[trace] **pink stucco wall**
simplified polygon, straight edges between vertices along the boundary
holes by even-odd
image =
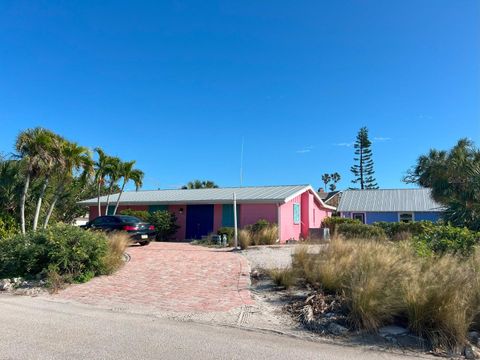
[[[264,219],[272,223],[277,223],[277,204],[241,204],[240,207],[239,227],[244,227],[244,226],[256,223],[259,219]]]
[[[186,224],[187,210],[187,206],[185,205],[169,205],[168,210],[176,215],[177,219],[177,225],[180,227],[175,235],[174,240],[179,241],[185,241]],[[182,210],[181,212],[180,214],[180,210]]]
[[[214,232],[218,232],[217,231],[222,225],[222,216],[223,208],[222,204],[215,204],[214,207],[214,221],[213,228]]]
[[[322,221],[325,217],[331,216],[331,210],[323,208],[319,201],[315,197],[311,192],[305,192],[304,193],[294,198],[280,207],[281,217],[280,225],[281,229],[280,242],[283,243],[290,239],[299,240],[308,238],[310,228],[320,228]],[[300,204],[301,213],[300,216],[301,221],[300,224],[295,224],[293,214],[293,206],[294,202]]]
[[[294,224],[293,209],[293,205],[296,203],[300,204],[300,209],[302,208],[301,203],[301,194],[288,202],[280,206],[280,214],[281,218],[280,223],[281,228],[280,231],[281,236],[279,241],[283,243],[291,239],[299,240],[301,237],[301,222],[298,224]]]

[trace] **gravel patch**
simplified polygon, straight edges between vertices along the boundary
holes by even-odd
[[[295,251],[296,247],[306,245],[300,245],[294,244],[292,245],[262,246],[253,246],[241,251],[241,254],[245,256],[249,262],[252,270],[257,269],[265,269],[284,268],[292,265],[292,255]],[[326,245],[322,245],[308,245],[310,253],[317,253]]]

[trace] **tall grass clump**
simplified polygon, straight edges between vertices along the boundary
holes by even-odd
[[[128,234],[120,232],[115,232],[107,235],[107,240],[108,250],[103,260],[105,268],[104,273],[107,274],[111,274],[114,272],[124,264],[123,255],[126,249],[132,242]]]
[[[405,318],[411,331],[429,340],[433,347],[451,349],[464,344],[468,332],[474,324],[480,323],[480,253],[467,258],[451,254],[433,254],[429,253],[425,256],[418,256],[418,250],[408,241],[394,243],[382,241],[334,239],[325,251],[315,254],[309,254],[306,248],[299,248],[293,255],[293,266],[297,274],[307,282],[329,293],[336,293],[344,297],[349,321],[353,327],[369,331],[375,331],[382,326],[393,323],[396,318]]]
[[[294,285],[296,281],[296,277],[294,269],[293,270],[290,266],[285,268],[281,268],[271,269],[268,271],[268,275],[272,278],[273,282],[278,286],[283,287],[287,289]]]
[[[238,243],[241,249],[247,249],[252,243],[252,239],[251,235],[249,231],[245,229],[242,229],[238,230]]]

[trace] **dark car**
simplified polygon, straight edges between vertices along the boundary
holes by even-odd
[[[154,226],[139,219],[133,216],[121,215],[107,215],[98,217],[84,225],[83,228],[108,232],[119,231],[127,232],[134,243],[137,243],[143,246],[148,244],[155,239],[156,233]]]

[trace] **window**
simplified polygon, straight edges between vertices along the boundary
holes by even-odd
[[[408,223],[413,221],[413,213],[399,213],[399,222],[401,222]]]
[[[352,216],[353,219],[361,221],[364,225],[365,223],[365,214],[363,213],[353,213]]]
[[[293,218],[294,224],[300,224],[300,204],[296,203],[294,203],[293,206]]]

